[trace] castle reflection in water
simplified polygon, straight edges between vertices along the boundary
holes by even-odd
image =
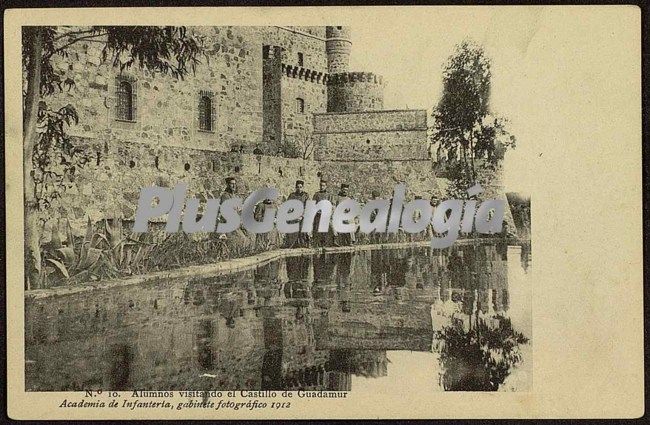
[[[425,247],[389,250],[385,249],[286,258],[260,266],[256,269],[218,277],[160,281],[154,283],[93,290],[62,296],[26,300],[26,387],[27,391],[116,390],[257,390],[300,389],[350,391],[354,377],[379,378],[390,375],[389,353],[393,350],[432,352],[432,333],[452,320],[470,322],[474,314],[491,321],[507,316],[510,309],[508,267],[518,266],[524,272],[529,264],[530,250],[496,244],[456,246],[440,251]]]

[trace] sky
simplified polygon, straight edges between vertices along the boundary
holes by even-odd
[[[619,73],[625,64],[638,66],[634,56],[639,54],[640,44],[630,42],[640,33],[639,28],[628,24],[634,23],[635,7],[625,6],[614,9],[608,6],[588,8],[528,6],[524,7],[438,7],[424,8],[418,13],[393,13],[385,19],[359,19],[357,14],[352,22],[352,50],[350,62],[350,71],[372,71],[384,76],[386,84],[384,105],[385,109],[416,108],[430,108],[436,104],[441,93],[442,67],[458,43],[465,39],[471,39],[483,45],[492,62],[492,90],[491,103],[493,112],[510,120],[509,130],[517,137],[517,148],[506,155],[504,183],[507,191],[531,192],[538,180],[533,170],[537,158],[542,158],[550,142],[559,144],[571,140],[570,150],[575,150],[576,136],[588,138],[586,132],[603,129],[602,118],[609,115],[609,109],[618,101],[624,109],[638,98],[630,91],[638,87],[641,79],[619,78]],[[628,128],[629,135],[634,136],[632,128]]]

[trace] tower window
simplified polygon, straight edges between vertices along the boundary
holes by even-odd
[[[214,121],[215,117],[214,104],[213,93],[205,91],[201,91],[199,94],[198,109],[199,130],[204,131],[210,132],[214,131]]]
[[[298,55],[298,66],[304,67],[304,57],[302,52],[298,52],[297,57]]]
[[[130,81],[123,79],[116,79],[116,104],[115,102],[116,111],[115,117],[119,120],[128,121],[135,121],[135,108],[136,102],[135,81]]]
[[[299,113],[304,113],[305,111],[305,103],[304,99],[300,98],[296,98],[296,112]]]

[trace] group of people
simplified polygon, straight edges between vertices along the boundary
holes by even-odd
[[[330,227],[328,232],[317,232],[321,216],[318,212],[314,219],[312,233],[299,232],[286,234],[284,245],[287,248],[306,247],[313,246],[317,247],[328,246],[351,246],[355,239],[353,233],[338,234]],[[316,202],[327,200],[334,206],[348,198],[349,185],[345,183],[341,184],[338,194],[333,194],[328,191],[328,179],[321,178],[318,191],[313,195],[312,199]],[[287,200],[299,200],[304,204],[310,199],[309,195],[304,189],[304,180],[297,180],[295,184],[295,190],[288,196]],[[301,222],[300,218],[294,222]]]
[[[356,243],[403,242],[412,240],[414,236],[399,232],[395,234],[362,234],[358,231],[353,233],[338,233],[330,226],[328,232],[318,232],[321,216],[318,212],[314,218],[312,233],[298,232],[285,234],[283,240],[279,244],[286,248],[322,247],[329,246],[350,246]],[[335,207],[341,202],[350,198],[349,192],[350,186],[346,183],[342,183],[336,193],[330,191],[328,187],[329,181],[325,178],[321,178],[318,191],[311,196],[305,191],[305,183],[302,179],[295,182],[295,190],[288,195],[287,200],[298,200],[304,204],[311,199],[316,202],[327,200]],[[221,202],[237,196],[237,186],[235,177],[227,177],[226,182],[226,187],[221,196]],[[255,207],[255,220],[263,220],[266,208],[277,208],[273,201],[266,199]],[[263,246],[277,245],[277,241],[271,241],[279,235],[265,233],[256,235],[256,244]],[[373,189],[370,200],[379,199],[380,193]],[[301,223],[303,219],[299,218],[290,223]],[[424,239],[431,236],[422,235]],[[435,200],[431,199],[432,205]]]

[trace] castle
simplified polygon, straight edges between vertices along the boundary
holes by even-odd
[[[101,60],[101,43],[80,43],[66,60],[57,56],[55,66],[76,81],[76,87],[57,96],[52,103],[73,103],[81,120],[69,132],[92,160],[78,171],[62,196],[54,200],[49,212],[51,217],[68,217],[74,223],[81,224],[90,216],[92,220],[115,217],[133,219],[140,189],[153,184],[170,187],[181,181],[188,182],[191,193],[215,197],[222,190],[224,177],[231,175],[237,178],[242,195],[264,186],[277,187],[285,196],[292,190],[296,179],[303,179],[310,194],[317,190],[320,177],[328,177],[332,192],[344,181],[349,183],[351,196],[365,201],[375,189],[384,197],[390,197],[395,183],[406,182],[411,196],[441,195],[428,147],[426,110],[383,110],[383,78],[370,72],[350,72],[349,62],[352,46],[349,27],[339,26],[315,27],[192,27],[187,29],[204,38],[204,55],[194,72],[179,80],[135,67],[123,72]],[[282,148],[288,144],[299,149],[295,156],[282,155]]]

